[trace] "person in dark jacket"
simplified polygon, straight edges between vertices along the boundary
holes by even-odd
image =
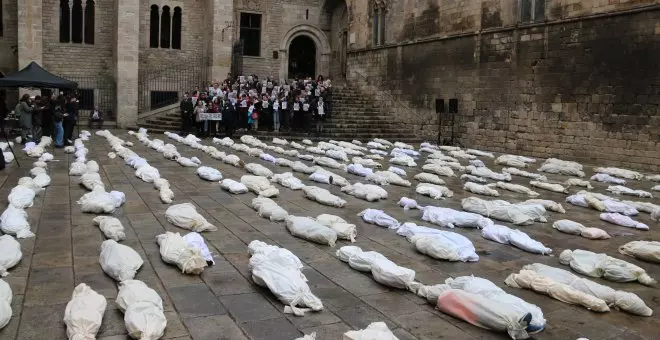
[[[76,97],[72,96],[67,102],[65,106],[64,118],[63,122],[64,134],[64,141],[65,145],[72,145],[73,141],[73,131],[76,124],[77,119],[78,101]]]
[[[21,98],[15,109],[15,114],[17,115],[21,129],[21,142],[24,143],[28,142],[28,137],[31,137],[33,125],[32,124],[32,118],[33,106],[31,102],[30,96],[28,94],[24,94]]]
[[[182,134],[188,133],[190,129],[191,125],[193,121],[193,116],[194,106],[192,100],[189,96],[188,92],[186,92],[180,104],[181,126]]]
[[[63,141],[64,133],[63,124],[64,112],[66,104],[66,100],[64,96],[60,95],[57,100],[53,102],[53,123],[55,130],[54,134],[55,136],[55,144],[56,148],[64,148],[64,139]]]
[[[42,130],[43,114],[43,110],[46,109],[41,96],[36,96],[35,98],[33,111],[32,118],[33,129],[32,130],[33,142],[34,140],[37,144],[40,140],[43,132]]]
[[[53,121],[53,111],[56,104],[56,97],[54,94],[51,98],[45,97],[43,99],[43,104],[44,108],[42,111],[42,135],[52,137],[54,136],[53,130],[54,126]]]
[[[222,114],[223,122],[225,126],[225,131],[226,137],[232,137],[235,127],[236,110],[234,104],[227,98],[223,97],[223,98],[220,104]]]

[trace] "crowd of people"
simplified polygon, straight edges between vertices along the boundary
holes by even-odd
[[[74,127],[76,126],[79,109],[79,101],[74,93],[65,95],[39,96],[32,97],[28,94],[24,94],[20,99],[14,110],[15,117],[18,119],[18,123],[21,133],[21,142],[24,144],[28,142],[33,142],[38,143],[42,136],[48,136],[54,139],[55,146],[59,148],[72,144]],[[103,123],[103,116],[97,107],[90,113],[89,122],[90,128],[95,122],[100,129]],[[4,123],[9,113],[5,100],[5,98],[0,98],[0,119],[2,122],[2,129],[4,133]]]
[[[229,75],[222,83],[216,82],[204,89],[197,88],[191,93],[185,93],[180,105],[182,125],[181,129],[184,134],[194,130],[199,135],[219,135],[224,128],[224,135],[231,137],[234,132],[268,130],[277,132],[284,131],[291,131],[311,133],[314,126],[316,134],[323,132],[324,123],[332,113],[332,86],[331,81],[320,76],[316,78],[297,79],[281,84],[269,77],[261,81],[257,75],[233,77]]]

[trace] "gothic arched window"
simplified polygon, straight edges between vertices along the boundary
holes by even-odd
[[[83,26],[84,28],[83,19],[83,15],[82,0],[74,0],[71,12],[71,42],[76,43],[83,43]]]
[[[162,48],[170,48],[171,21],[170,6],[163,6],[162,11],[161,17],[160,46]]]
[[[181,49],[181,42],[182,20],[182,9],[179,7],[175,7],[172,22],[172,34],[171,45],[172,49]]]
[[[159,26],[160,19],[158,5],[152,5],[150,9],[150,48],[158,48],[159,46],[160,27]]]
[[[94,44],[95,26],[95,4],[93,0],[87,0],[85,9],[84,14],[84,42],[87,44]]]
[[[70,15],[69,0],[61,0],[60,3],[60,42],[66,43],[70,42]]]

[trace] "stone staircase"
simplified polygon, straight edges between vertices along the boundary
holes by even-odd
[[[352,88],[342,87],[333,87],[332,110],[332,116],[325,124],[323,133],[319,135],[299,132],[284,132],[276,133],[272,131],[261,130],[257,133],[251,132],[247,133],[267,138],[274,137],[285,138],[291,140],[299,140],[307,138],[314,139],[330,139],[350,141],[354,139],[366,141],[376,138],[382,138],[393,141],[399,141],[411,143],[421,141],[421,138],[410,129],[402,128],[400,124],[394,123],[392,118],[388,116],[389,109]],[[181,124],[177,103],[157,110],[157,112],[151,112],[140,115],[139,125],[155,133],[166,131],[179,131]],[[240,136],[241,132],[234,135]]]

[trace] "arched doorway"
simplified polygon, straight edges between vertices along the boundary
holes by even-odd
[[[291,41],[289,48],[288,73],[288,78],[293,78],[316,77],[316,61],[317,55],[315,42],[309,37],[305,35],[299,35]]]

